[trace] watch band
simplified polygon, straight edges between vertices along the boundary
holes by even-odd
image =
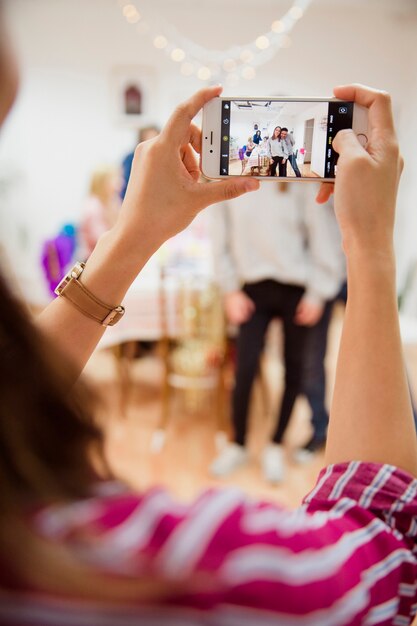
[[[72,304],[76,308],[85,315],[93,319],[102,325],[107,326],[114,326],[121,318],[126,311],[122,305],[112,306],[105,303],[92,294],[79,280],[79,278],[85,266],[84,263],[78,262],[75,265],[56,288],[55,293],[68,299]]]

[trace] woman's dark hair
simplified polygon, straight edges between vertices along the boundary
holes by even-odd
[[[275,139],[275,132],[278,128],[280,131],[278,135],[277,139],[279,139],[281,134],[282,128],[280,126],[276,126],[273,131],[272,136],[272,137],[270,138]]]
[[[93,419],[93,408],[95,404],[92,393],[80,381],[74,385],[70,366],[63,357],[42,335],[25,311],[24,307],[11,293],[0,273],[0,491],[2,495],[0,509],[4,512],[14,512],[33,502],[42,503],[87,495],[94,476],[88,457],[88,449],[95,443],[101,448],[101,434]]]

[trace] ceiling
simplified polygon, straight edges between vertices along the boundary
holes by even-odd
[[[395,14],[410,14],[417,15],[417,0],[391,0],[366,0],[366,10],[371,9],[389,11]],[[169,5],[175,5],[188,6],[194,11],[198,10],[198,7],[205,8],[208,6],[218,6],[229,9],[235,7],[240,10],[244,7],[253,8],[254,4],[254,0],[169,0]],[[351,7],[356,9],[360,8],[364,8],[365,0],[313,0],[313,5],[332,8]],[[259,10],[266,9],[276,10],[282,13],[293,4],[293,0],[256,0],[256,5]],[[150,0],[136,0],[136,4],[145,8]],[[152,4],[166,5],[168,0],[153,0]]]

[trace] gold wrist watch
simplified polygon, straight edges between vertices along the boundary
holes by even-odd
[[[67,298],[72,304],[76,308],[85,315],[93,319],[104,326],[114,326],[121,318],[126,311],[122,305],[112,306],[105,303],[92,294],[80,281],[79,279],[85,267],[85,263],[81,262],[77,262],[55,289],[55,294]]]

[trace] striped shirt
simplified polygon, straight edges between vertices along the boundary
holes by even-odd
[[[109,580],[138,580],[138,598],[126,605],[107,605],[48,595],[16,588],[0,595],[0,624],[27,626],[254,626],[278,626],[407,625],[416,611],[417,568],[416,551],[417,521],[417,480],[394,466],[352,462],[327,467],[321,472],[317,484],[298,509],[289,511],[272,504],[251,501],[237,490],[208,491],[191,505],[177,504],[164,490],[154,489],[140,496],[104,485],[92,499],[41,510],[31,520],[34,529],[49,540],[65,546],[93,573],[104,573]],[[161,592],[157,601],[145,602],[139,592],[143,580],[161,582]],[[3,588],[8,584],[0,573]]]

